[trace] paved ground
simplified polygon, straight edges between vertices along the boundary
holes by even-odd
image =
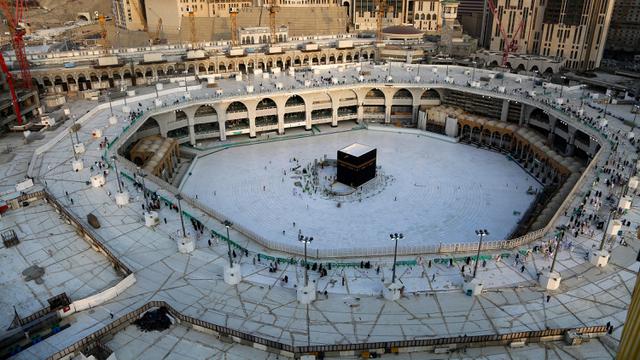
[[[548,293],[536,286],[536,271],[549,265],[549,256],[533,254],[526,261],[523,274],[514,263],[515,253],[501,263],[489,261],[486,272],[500,283],[478,298],[467,297],[456,287],[437,287],[425,292],[409,292],[398,302],[387,302],[374,293],[369,296],[348,293],[347,289],[330,293],[308,306],[298,304],[292,286],[279,286],[277,279],[285,270],[301,274],[300,269],[280,268],[278,273],[267,273],[265,263],[253,265],[253,254],[242,259],[243,275],[249,280],[232,287],[222,282],[222,268],[226,261],[226,250],[223,244],[208,246],[206,237],[198,240],[198,249],[191,255],[178,254],[174,238],[178,218],[164,208],[161,215],[170,221],[153,230],[145,228],[141,221],[141,200],[130,186],[133,203],[125,208],[116,208],[112,195],[117,189],[113,175],[109,175],[107,188],[95,189],[84,184],[89,177],[89,169],[79,173],[71,173],[69,139],[65,138],[38,161],[38,173],[52,192],[81,219],[90,211],[97,213],[105,225],[97,231],[107,240],[107,246],[134,270],[138,282],[117,298],[94,309],[74,315],[74,325],[60,334],[52,337],[21,353],[17,358],[42,358],[74,342],[110,322],[109,311],[117,315],[131,311],[152,299],[168,301],[179,311],[191,316],[287,343],[296,345],[338,343],[500,333],[559,327],[602,325],[610,320],[615,332],[600,346],[577,348],[575,357],[582,358],[581,351],[599,358],[611,358],[620,335],[638,267],[634,257],[640,247],[634,235],[640,217],[637,204],[624,217],[633,223],[623,232],[629,247],[620,246],[617,241],[606,246],[612,248],[612,261],[605,269],[595,269],[584,260],[585,252],[600,241],[601,232],[587,232],[568,237],[574,246],[561,250],[558,266],[564,280],[559,291]],[[87,165],[98,159],[101,153],[96,141],[89,138],[92,129],[106,125],[108,111],[92,117],[82,131],[81,138],[89,151],[83,156]],[[374,270],[351,269],[345,274],[349,285],[366,277],[379,278]],[[439,266],[425,272],[430,275],[437,271],[436,283],[448,275],[453,280],[462,265],[458,262],[454,268]],[[619,190],[608,188],[592,174],[588,177],[582,192],[598,189],[607,193]],[[621,147],[610,159],[629,159],[635,165],[635,152],[622,140]],[[416,265],[406,276],[425,288],[431,276],[422,277]],[[629,129],[612,120],[609,128],[604,130],[610,137]],[[265,251],[233,231],[231,236],[253,251]],[[222,231],[222,225],[214,220],[203,220],[208,228]],[[105,135],[112,138],[121,131],[119,126],[105,128]],[[549,356],[570,357],[559,348],[547,350]],[[509,79],[505,83],[510,91],[526,87]],[[388,274],[390,259],[371,259],[383,265],[383,273]],[[204,218],[201,212],[185,204],[185,209],[196,216]],[[386,74],[385,69],[376,69],[373,78]],[[426,265],[429,259],[406,258]],[[571,219],[562,216],[557,224],[566,224]],[[460,69],[455,68],[456,78],[465,78]],[[65,199],[64,191],[70,192],[73,203]],[[425,69],[422,74],[426,82],[431,73]],[[578,103],[577,94],[572,94],[572,104]],[[228,84],[230,89],[239,86],[233,81]],[[623,172],[627,177],[632,170],[626,168]],[[585,108],[588,114],[595,116],[590,108]],[[578,196],[572,206],[583,200]],[[548,93],[547,100],[558,95]],[[196,96],[206,95],[193,91]]]
[[[209,359],[221,360],[244,359],[264,359],[268,360],[283,359],[275,354],[266,353],[250,347],[231,343],[222,342],[211,336],[180,325],[176,325],[162,332],[142,332],[134,326],[130,326],[115,335],[106,345],[113,350],[119,360],[139,360],[147,359],[151,360],[167,358],[178,360]],[[441,354],[423,353],[390,355],[385,357],[401,360],[436,359],[473,359],[490,360],[507,359],[534,360],[543,358],[548,360],[565,359],[600,359],[604,357],[595,354],[607,354],[607,348],[597,338],[580,346],[568,346],[560,342],[553,342],[542,344],[532,344],[522,348],[511,348],[507,346],[499,346],[461,350],[450,354]],[[360,357],[341,357],[345,359],[360,359]]]
[[[242,225],[272,241],[296,245],[299,231],[315,238],[309,249],[385,247],[392,246],[387,234],[402,231],[405,236],[399,246],[426,245],[477,241],[474,229],[485,227],[492,233],[486,240],[505,240],[535,197],[526,193],[530,186],[535,191],[541,186],[515,163],[502,154],[413,134],[403,134],[366,130],[232,148],[199,158],[182,190]],[[377,149],[378,178],[356,197],[323,197],[320,190],[303,191],[308,181],[302,169],[326,157],[336,159],[336,151],[355,142],[370,145]]]
[[[21,243],[11,248],[0,247],[0,303],[0,328],[7,329],[14,316],[13,305],[20,316],[26,316],[47,306],[47,299],[65,292],[72,301],[85,298],[114,285],[121,279],[105,256],[92,249],[85,240],[78,236],[73,227],[64,222],[51,206],[41,201],[19,210],[6,213],[0,221],[2,229],[14,229]],[[25,281],[24,270],[35,265],[45,270],[40,283],[33,281]]]

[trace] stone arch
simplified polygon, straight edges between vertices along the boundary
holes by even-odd
[[[226,111],[227,114],[237,112],[247,112],[247,106],[243,103],[239,101],[234,101],[227,106]]]
[[[91,20],[87,18],[86,15],[82,14],[79,14],[76,18],[76,20],[81,21],[88,22]]]
[[[294,106],[305,105],[305,100],[299,95],[292,95],[294,96],[290,96],[285,103],[285,107],[290,107]]]
[[[490,62],[489,67],[496,67],[498,66],[498,62],[495,60],[494,60]]]
[[[526,70],[524,64],[520,63],[517,67],[515,71],[518,73],[522,71],[525,71]]]
[[[440,95],[439,92],[433,89],[428,89],[424,91],[421,96],[421,99],[426,100],[442,100]]]
[[[539,69],[537,65],[533,65],[530,70],[532,72],[539,72]]]
[[[178,121],[187,120],[188,118],[187,114],[184,111],[180,110],[176,110],[175,113],[176,117],[176,121]]]
[[[384,93],[380,90],[376,88],[372,88],[366,93],[365,98],[366,99],[385,98]]]
[[[551,67],[547,67],[544,72],[543,74],[548,75],[552,75],[554,72],[552,68]]]
[[[263,98],[258,102],[256,106],[256,110],[261,110],[273,108],[277,108],[277,105],[275,101],[270,98]]]
[[[204,117],[213,116],[217,116],[217,113],[213,106],[207,105],[202,105],[197,108],[197,109],[194,114],[194,118]]]
[[[395,92],[394,96],[393,94],[393,99],[395,99],[408,98],[413,99],[413,96],[409,90],[402,88]]]

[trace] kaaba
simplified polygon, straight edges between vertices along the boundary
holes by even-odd
[[[338,151],[337,156],[337,181],[352,187],[357,187],[376,177],[376,164],[377,150],[369,146],[357,143],[354,143]]]

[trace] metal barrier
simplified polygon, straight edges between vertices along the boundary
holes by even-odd
[[[363,351],[384,349],[391,350],[403,349],[407,352],[414,351],[424,351],[426,347],[435,347],[445,345],[457,345],[467,347],[475,347],[491,345],[506,344],[515,341],[537,342],[547,338],[563,336],[571,331],[579,334],[604,335],[607,330],[606,326],[598,326],[575,328],[560,328],[502,334],[451,337],[424,339],[402,340],[365,343],[337,344],[302,346],[295,346],[253,335],[189,316],[183,314],[164,301],[150,301],[139,308],[126,314],[100,329],[48,357],[49,360],[56,360],[91,349],[102,343],[103,339],[108,338],[130,325],[143,314],[150,309],[165,307],[170,315],[178,320],[180,324],[188,324],[195,327],[208,330],[218,337],[224,337],[234,342],[249,346],[256,344],[268,351],[290,357],[298,357],[305,354],[333,353]]]

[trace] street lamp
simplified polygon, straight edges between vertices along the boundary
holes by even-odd
[[[74,157],[74,158],[77,162],[78,158],[76,151],[75,146],[73,139],[73,134],[71,130],[69,133],[71,141],[72,149]]]
[[[145,209],[148,213],[150,211],[147,197],[146,190],[145,181],[144,179],[146,178],[147,174],[144,173],[142,169],[138,167],[137,170],[138,174],[137,174],[142,180],[143,196],[145,200]]]
[[[635,128],[636,124],[636,120],[637,116],[640,111],[640,105],[634,105],[633,109],[635,110],[635,114],[633,120],[632,131]]]
[[[116,174],[118,185],[119,193],[122,193],[122,188],[121,184],[117,167],[117,156],[113,155],[111,158],[114,163],[114,167]]]
[[[308,285],[308,280],[307,259],[307,245],[311,243],[313,241],[313,237],[306,237],[299,233],[298,237],[298,241],[304,244],[304,279],[305,281],[304,286],[307,287]]]
[[[560,77],[561,81],[561,85],[560,83],[561,87],[560,98],[562,98],[563,94],[564,87],[564,83],[566,79],[565,75]]]
[[[178,208],[181,222],[182,230],[182,235],[184,239],[186,236],[185,226],[184,224],[183,215],[181,207],[181,200],[184,198],[180,195],[182,194],[177,193],[179,194],[174,195],[178,202]]]
[[[223,224],[226,228],[227,238],[228,249],[228,253],[230,268],[233,268],[232,253],[230,242],[231,242],[230,239],[229,230],[232,225],[233,227],[233,223],[231,221],[227,220],[226,219],[223,223]]]
[[[559,227],[558,228],[559,232],[557,235],[558,238],[555,251],[554,250],[554,255],[552,263],[549,272],[550,274],[553,273],[558,253],[560,249],[560,245],[563,239],[566,228],[566,227],[567,226],[563,225]],[[605,231],[606,233],[606,228]]]
[[[606,93],[607,99],[607,100],[605,104],[604,114],[604,118],[605,120],[607,116],[607,112],[608,106],[611,100],[611,95],[607,94]]]
[[[109,100],[110,115],[113,116],[112,102],[111,99],[111,90],[110,90],[107,92],[108,102]]]
[[[488,236],[489,234],[488,230],[484,229],[480,229],[475,231],[476,235],[479,236],[479,242],[477,254],[475,262],[473,274],[473,278],[477,277],[476,276],[477,268],[479,260],[480,253],[484,236]]]
[[[472,64],[474,65],[472,78],[472,82],[475,81],[475,74],[477,62],[475,61],[473,61]]]
[[[403,234],[401,233],[392,233],[394,234],[390,234],[390,238],[395,241],[394,254],[393,266],[392,273],[392,284],[395,283],[396,273],[396,265],[397,253],[398,239],[403,239]]]

